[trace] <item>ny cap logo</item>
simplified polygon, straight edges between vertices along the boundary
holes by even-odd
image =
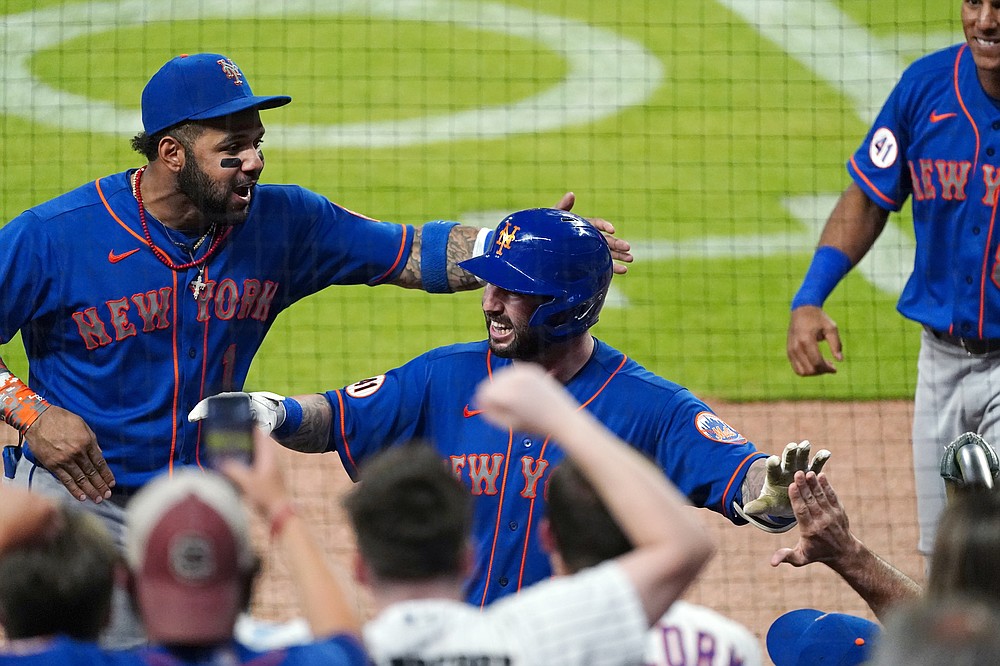
[[[495,245],[499,246],[496,252],[496,256],[501,256],[504,249],[511,249],[511,244],[516,238],[516,232],[521,228],[518,226],[513,226],[512,230],[509,221],[506,221],[503,229],[499,231]]]
[[[224,58],[217,61],[226,77],[232,80],[235,85],[243,85],[243,76],[241,71],[233,61],[227,58]]]

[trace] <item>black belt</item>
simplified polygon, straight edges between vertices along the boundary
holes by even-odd
[[[1000,351],[1000,339],[997,338],[989,339],[965,338],[938,331],[925,326],[926,330],[937,339],[945,343],[961,348],[970,355],[978,356],[990,354],[994,352]]]

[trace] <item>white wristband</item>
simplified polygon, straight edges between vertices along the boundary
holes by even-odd
[[[490,228],[482,228],[478,233],[475,241],[472,253],[473,257],[479,256],[485,253],[485,249],[486,239],[493,230]]]
[[[487,239],[494,230],[490,228],[482,228],[478,233],[474,243],[472,254],[472,257],[476,257],[485,254],[486,249],[485,247]],[[485,281],[481,279],[477,276],[473,276],[480,285],[486,285]]]

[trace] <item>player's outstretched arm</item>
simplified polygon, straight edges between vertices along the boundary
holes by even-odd
[[[476,251],[477,237],[482,241],[480,228],[436,222],[431,222],[416,230],[407,261],[401,273],[392,283],[398,286],[435,292],[473,290],[482,286],[476,277],[459,267],[459,263],[472,257]],[[609,244],[615,264],[613,269],[616,274],[625,274],[628,269],[627,264],[633,261],[630,243],[615,236],[614,226],[603,218],[586,218],[592,225],[603,233]],[[567,192],[559,201],[555,208],[570,211],[575,203],[575,193]]]
[[[81,501],[88,499],[98,503],[110,497],[115,481],[91,429],[79,416],[47,402],[10,371],[0,358],[0,418],[18,431],[30,444],[32,453],[38,462],[55,476],[74,497]]]
[[[491,381],[482,382],[474,400],[487,419],[503,427],[552,436],[591,483],[611,514],[634,545],[634,550],[616,560],[633,583],[652,625],[686,589],[714,553],[712,540],[693,511],[689,510],[687,500],[648,459],[616,437],[578,404],[569,393],[540,367],[532,364],[517,364],[495,374]]]
[[[327,451],[331,436],[333,421],[333,411],[325,396],[320,394],[297,395],[284,401],[287,410],[297,407],[297,423],[293,423],[291,418],[274,431],[274,438],[286,448],[306,453],[321,453]]]
[[[252,468],[234,461],[226,461],[222,470],[237,486],[248,503],[270,527],[271,538],[281,549],[289,570],[303,614],[314,636],[321,638],[347,632],[359,638],[361,624],[351,587],[342,572],[332,570],[326,560],[322,549],[313,534],[312,529],[298,512],[286,488],[276,455],[275,443],[259,430],[255,430],[255,454]]]
[[[921,588],[910,578],[874,553],[857,538],[850,529],[848,515],[840,503],[825,474],[797,471],[788,492],[799,527],[799,539],[793,548],[781,548],[774,553],[770,564],[775,567],[784,562],[799,567],[816,562],[823,562],[841,576],[864,600],[880,620],[884,620],[886,612],[899,603],[917,600],[921,595]]]
[[[318,453],[326,451],[331,432],[332,420],[332,409],[324,397],[318,394],[303,395],[289,398],[270,392],[225,392],[202,399],[188,414],[188,420],[194,422],[207,418],[212,401],[221,397],[242,396],[248,401],[252,418],[257,428],[287,448],[306,453]]]
[[[825,300],[852,267],[856,265],[871,248],[885,227],[889,212],[870,199],[860,187],[852,183],[842,194],[826,223],[811,264],[799,290],[793,299],[786,342],[786,353],[793,369],[799,376],[811,376],[837,372],[832,361],[823,356],[819,343],[826,341],[835,361],[843,361],[843,346],[836,323],[822,309]]]

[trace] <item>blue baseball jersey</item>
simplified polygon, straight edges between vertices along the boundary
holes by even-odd
[[[473,537],[478,565],[469,583],[467,600],[482,605],[551,575],[548,559],[539,546],[537,524],[545,512],[543,494],[548,471],[564,457],[559,445],[545,437],[498,429],[484,419],[472,401],[477,384],[513,361],[493,356],[486,341],[439,347],[392,371],[325,394],[333,410],[333,430],[328,449],[337,451],[352,478],[367,459],[388,447],[415,439],[432,442],[475,498]],[[740,499],[740,486],[751,463],[764,455],[687,389],[659,377],[603,342],[597,341],[591,358],[566,386],[569,393],[619,437],[651,457],[696,506],[712,508],[736,523],[744,522],[732,512],[732,501]]]
[[[916,246],[915,266],[898,301],[898,311],[908,318],[939,330],[966,337],[1000,338],[1000,276],[1000,230],[997,226],[998,190],[1000,186],[1000,145],[995,141],[1000,124],[1000,101],[989,99],[978,80],[976,66],[966,43],[927,55],[908,67],[891,93],[861,146],[847,163],[850,175],[875,203],[889,211],[899,211],[907,198],[911,197]]]
[[[190,285],[198,275],[198,268],[174,271],[155,257],[144,236],[127,171],[103,178],[30,209],[0,229],[0,282],[5,288],[0,306],[0,343],[7,343],[19,329],[28,356],[31,388],[50,402],[79,415],[91,427],[121,491],[138,487],[169,466],[200,464],[201,423],[188,423],[186,415],[201,398],[223,391],[241,390],[253,357],[278,313],[299,299],[334,284],[381,284],[399,275],[411,248],[413,227],[366,219],[298,186],[257,185],[246,221],[217,231],[225,236],[206,264],[203,289],[197,299]],[[147,215],[151,241],[177,265],[192,260],[177,244],[178,235]],[[198,259],[211,249],[208,240],[194,254]],[[24,453],[32,460],[29,443]]]

